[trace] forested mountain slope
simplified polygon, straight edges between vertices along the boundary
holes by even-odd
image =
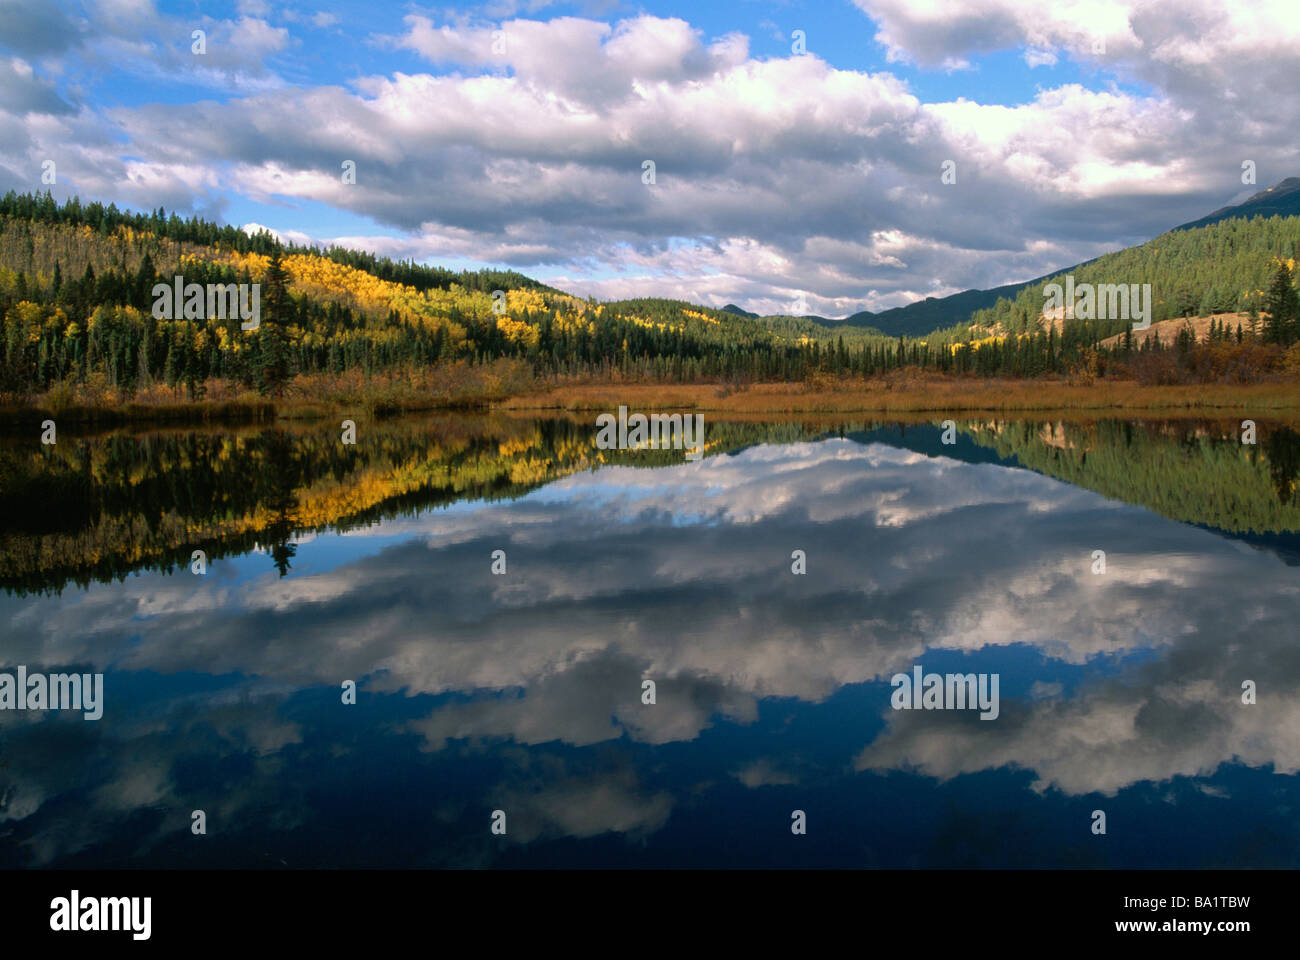
[[[1023,290],[1038,290],[1053,277],[1076,271],[1105,257],[1072,266],[1034,279],[985,290],[975,289],[940,298],[929,297],[907,305],[875,313],[864,311],[852,315],[842,321],[827,321],[829,326],[843,324],[872,327],[888,335],[921,336],[933,331],[971,322],[974,312],[994,307],[999,299],[1015,300]],[[1242,203],[1223,207],[1202,218],[1173,228],[1170,232],[1201,228],[1233,218],[1249,219],[1274,216],[1291,217],[1300,216],[1300,178],[1292,177],[1254,195]]]
[[[505,361],[532,376],[593,375],[666,381],[727,380],[800,380],[815,374],[867,376],[904,368],[983,375],[1035,376],[1067,371],[1097,349],[1100,340],[1127,327],[1126,319],[1072,322],[1046,329],[1036,321],[1044,305],[1040,285],[976,313],[975,321],[915,338],[890,338],[868,328],[826,327],[808,317],[762,317],[653,297],[604,303],[576,298],[512,271],[455,272],[338,248],[323,250],[281,244],[272,237],[172,215],[123,213],[112,207],[10,193],[0,200],[0,401],[24,403],[53,389],[75,394],[90,384],[106,404],[160,389],[201,399],[210,383],[237,385],[277,396],[296,378],[397,376]],[[1266,289],[1295,292],[1291,270],[1300,247],[1300,218],[1232,219],[1194,230],[1178,231],[1076,268],[1075,282],[1153,284],[1154,320],[1192,312],[1267,307]],[[170,290],[177,275],[208,290],[231,284],[260,290],[260,319],[256,329],[192,303],[159,312],[156,290]],[[1300,322],[1300,311],[1264,328],[1286,347]]]
[[[1044,305],[1043,284],[1063,281],[1067,274],[1072,275],[1075,284],[1151,284],[1152,322],[1176,317],[1261,309],[1266,289],[1280,259],[1293,269],[1300,252],[1300,217],[1273,216],[1250,219],[1235,217],[1198,228],[1172,231],[1139,246],[1112,253],[1044,279],[1041,283],[1021,289],[1014,298],[1002,298],[992,307],[972,315],[973,325],[1016,333],[1037,329]],[[1098,323],[1102,336],[1110,336],[1130,326],[1126,319],[1112,318]]]

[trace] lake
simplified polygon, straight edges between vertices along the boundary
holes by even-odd
[[[61,424],[56,446],[13,435],[0,441],[0,672],[103,674],[100,718],[69,709],[0,710],[0,867],[1294,867],[1300,864],[1300,433],[1260,419],[1256,444],[1241,443],[1240,420],[958,421],[949,435],[935,422],[706,422],[706,456],[692,463],[678,450],[598,450],[592,417],[540,419],[481,414],[358,422],[356,445],[343,445],[337,423],[85,435]],[[997,715],[966,707],[896,697],[917,673],[997,678]]]

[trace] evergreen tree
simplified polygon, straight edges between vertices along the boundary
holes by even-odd
[[[272,393],[278,398],[283,397],[284,389],[291,378],[286,330],[291,315],[292,301],[287,289],[288,275],[282,264],[281,254],[278,247],[272,255],[263,282],[259,330],[261,347],[261,384],[263,392]]]
[[[1296,328],[1300,320],[1300,299],[1292,282],[1291,274],[1285,263],[1279,261],[1277,267],[1264,298],[1264,309],[1270,316],[1266,331],[1267,342],[1288,345],[1296,340]]]

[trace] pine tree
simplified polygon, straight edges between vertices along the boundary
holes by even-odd
[[[1269,342],[1284,345],[1288,345],[1296,339],[1296,328],[1300,320],[1300,298],[1292,282],[1290,272],[1285,263],[1279,261],[1275,272],[1264,298],[1264,309],[1270,315],[1264,338]]]
[[[169,386],[175,386],[178,381],[178,351],[174,340],[169,343],[165,358],[163,370],[163,378],[165,383]]]
[[[287,289],[288,275],[282,264],[280,251],[276,249],[272,256],[263,281],[264,291],[261,299],[262,307],[259,328],[261,347],[261,379],[263,392],[272,393],[278,398],[282,398],[285,386],[291,378],[289,363],[287,338],[285,332],[290,316],[292,302]]]

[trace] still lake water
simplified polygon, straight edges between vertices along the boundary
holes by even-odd
[[[943,445],[938,423],[707,423],[708,456],[686,463],[680,451],[599,452],[591,422],[465,416],[361,424],[356,447],[344,447],[332,425],[82,436],[61,428],[56,448],[12,436],[0,442],[0,671],[104,673],[103,718],[66,711],[0,711],[0,867],[1213,867],[1300,866],[1300,434],[1261,420],[1258,445],[1241,445],[1238,424],[1223,422],[958,422],[957,444]],[[891,709],[891,676],[920,666],[927,672],[999,675],[1000,712]],[[205,811],[207,835],[191,833],[193,810]],[[190,571],[193,549],[208,556],[205,575]],[[490,832],[495,810],[506,812],[506,835]],[[805,812],[807,834],[791,833],[794,810]],[[792,574],[793,551],[805,552],[807,574]],[[506,573],[492,574],[495,550],[506,551]],[[342,703],[346,680],[356,681],[356,705]],[[642,703],[644,679],[655,681],[655,704]],[[1257,703],[1243,704],[1243,681],[1255,683]],[[1106,813],[1106,835],[1093,834],[1095,810]]]

